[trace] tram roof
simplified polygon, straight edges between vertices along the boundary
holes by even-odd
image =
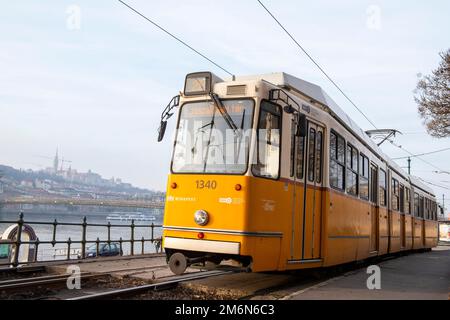
[[[391,167],[405,176],[410,178],[410,180],[413,184],[430,193],[434,194],[433,190],[422,182],[416,177],[407,174],[401,167],[388,157],[374,141],[351,119],[349,115],[342,110],[338,105],[320,86],[283,72],[279,72],[275,73],[249,76],[237,76],[236,80],[246,81],[251,80],[264,80],[278,87],[287,88],[300,93],[314,100],[327,107],[332,114],[341,121],[375,151],[386,160]]]

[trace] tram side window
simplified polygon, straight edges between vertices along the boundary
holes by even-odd
[[[316,131],[314,128],[310,128],[308,146],[308,179],[309,181],[314,182],[315,178],[315,165],[316,163],[315,158],[316,152],[315,148],[316,138]]]
[[[281,113],[279,107],[264,100],[261,105],[258,123],[257,138],[256,163],[252,165],[252,171],[255,176],[265,177],[266,178],[277,179],[279,175],[280,149]]]
[[[434,206],[435,219],[437,222],[438,218],[438,207],[436,202],[435,201]]]
[[[359,172],[360,174],[360,195],[362,199],[364,199],[368,200],[369,198],[369,160],[366,156],[361,153],[359,162],[360,168]]]
[[[433,206],[434,220],[437,220],[437,206],[436,202],[433,202]]]
[[[436,202],[433,201],[433,208],[434,216],[434,220],[437,220],[437,206]]]
[[[347,167],[346,186],[346,192],[352,195],[358,195],[358,150],[350,144],[347,144]]]
[[[304,156],[305,142],[305,138],[303,137],[297,137],[296,139],[297,143],[296,162],[296,174],[298,179],[303,179],[304,171]]]
[[[400,183],[399,192],[399,211],[403,213],[405,213],[405,187],[401,184]]]
[[[418,217],[420,216],[419,209],[419,195],[416,193],[414,193],[414,216]]]
[[[291,134],[290,157],[290,175],[291,177],[294,176],[294,172],[295,156],[295,144],[296,140],[295,131],[296,133],[295,123],[294,119],[292,119],[291,124]]]
[[[392,209],[398,211],[399,209],[399,184],[397,180],[393,178],[392,179],[392,183],[391,188],[392,186],[391,193],[391,197],[392,201],[391,206],[392,204]]]
[[[410,206],[410,200],[411,202],[410,195],[410,190],[409,188],[405,188],[405,194],[404,211],[405,213],[409,214],[411,213]]]
[[[316,153],[315,157],[316,161],[316,183],[320,183],[322,179],[322,153],[323,137],[323,133],[320,131],[317,132],[316,145]]]
[[[342,137],[332,131],[330,134],[330,186],[336,188],[344,191],[345,173],[345,141]]]
[[[387,190],[386,181],[386,173],[384,170],[380,169],[379,174],[379,191],[380,205],[382,206],[386,206],[386,188]]]
[[[419,205],[419,216],[422,218],[424,218],[424,197],[422,196],[420,196]]]

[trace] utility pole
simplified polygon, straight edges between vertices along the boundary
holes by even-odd
[[[443,214],[444,217],[443,217],[445,220],[445,194],[442,194],[442,200]]]
[[[407,160],[408,164],[408,173],[410,176],[411,172],[411,159],[409,156]]]

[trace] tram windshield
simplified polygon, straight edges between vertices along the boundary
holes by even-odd
[[[247,168],[254,108],[254,101],[249,99],[234,99],[232,100],[220,100],[226,112],[220,112],[219,107],[212,101],[193,102],[185,103],[181,108],[174,149],[172,167],[173,173],[215,173],[242,174],[246,172]],[[235,126],[230,126],[230,117]]]

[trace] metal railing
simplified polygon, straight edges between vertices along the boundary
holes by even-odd
[[[16,233],[13,239],[0,240],[2,245],[10,245],[9,249],[8,262],[0,262],[0,266],[9,265],[16,267],[19,265],[28,264],[39,262],[50,262],[55,260],[38,260],[38,254],[39,248],[43,245],[50,245],[54,248],[58,244],[65,245],[67,249],[67,254],[65,258],[58,261],[83,259],[87,259],[87,244],[96,244],[96,257],[100,256],[100,244],[119,244],[119,254],[123,256],[123,244],[129,244],[130,248],[129,255],[136,256],[135,247],[136,242],[140,244],[140,254],[145,254],[145,244],[153,244],[156,252],[161,252],[161,237],[155,237],[155,230],[162,229],[162,225],[154,224],[136,224],[134,219],[128,224],[111,224],[88,223],[86,215],[83,219],[81,223],[63,222],[58,222],[56,218],[53,222],[27,221],[24,220],[24,214],[21,212],[17,221],[0,221],[1,224],[12,224],[17,226]],[[51,240],[40,241],[38,237],[34,240],[22,240],[23,228],[28,225],[52,226],[52,235]],[[57,240],[57,229],[61,226],[81,227],[81,235],[80,240],[74,240],[70,237],[65,240]],[[107,238],[105,239],[87,240],[87,231],[89,227],[103,227],[107,229]],[[130,238],[124,240],[121,236],[119,239],[113,239],[111,235],[111,228],[128,228],[130,232]],[[27,261],[20,261],[20,250],[25,245],[34,246],[34,253],[32,258]],[[135,235],[138,228],[147,229],[149,232],[149,237],[137,239]],[[75,244],[81,246],[80,255],[75,259],[71,258],[71,250]]]

